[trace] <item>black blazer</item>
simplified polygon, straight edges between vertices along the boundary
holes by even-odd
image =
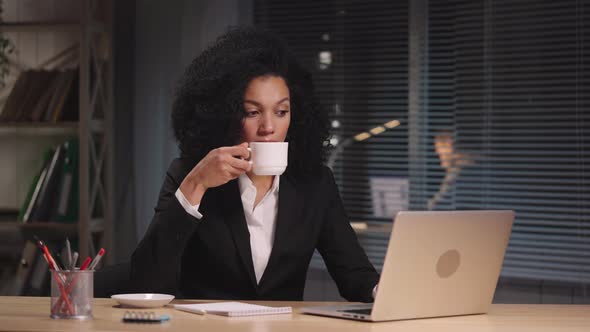
[[[182,159],[175,159],[169,167],[161,190],[153,219],[144,237],[132,255],[131,264],[131,285],[139,292],[160,292],[174,294],[180,298],[262,300],[302,300],[307,270],[314,250],[318,249],[342,296],[350,301],[372,302],[372,289],[377,284],[379,276],[362,249],[348,221],[331,171],[325,166],[318,176],[304,181],[297,181],[286,175],[280,177],[278,212],[273,248],[265,271],[257,286],[251,255],[248,230],[241,201],[237,179],[221,186],[209,189],[203,197],[199,210],[204,215],[200,221],[187,213],[175,197],[175,192],[193,165]]]

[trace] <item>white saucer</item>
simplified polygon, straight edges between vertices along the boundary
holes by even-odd
[[[142,293],[135,294],[120,294],[112,295],[111,298],[115,300],[123,306],[142,308],[152,308],[161,307],[167,304],[173,300],[175,296],[166,294]]]

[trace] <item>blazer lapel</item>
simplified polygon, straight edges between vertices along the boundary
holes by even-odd
[[[231,231],[237,250],[252,283],[253,287],[257,286],[252,258],[250,243],[250,237],[244,213],[237,181],[232,181],[224,186],[224,191],[221,198],[226,202],[220,202],[220,207],[223,211],[225,221]]]
[[[278,263],[282,249],[290,239],[291,230],[298,225],[303,207],[303,197],[299,195],[294,181],[286,176],[281,176],[280,180],[278,206],[279,205],[276,223],[275,234],[272,251],[266,268],[260,281],[259,286],[263,284],[266,279],[272,278],[274,266]]]

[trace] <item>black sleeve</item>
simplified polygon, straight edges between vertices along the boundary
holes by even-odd
[[[379,276],[360,245],[354,231],[350,225],[341,200],[336,183],[330,170],[326,168],[322,178],[327,190],[328,205],[320,236],[318,249],[324,260],[330,274],[337,284],[340,294],[349,301],[373,302],[372,291],[379,280]]]
[[[134,292],[153,292],[173,294],[177,294],[181,259],[185,246],[198,226],[199,220],[186,212],[175,196],[176,191],[187,172],[183,168],[181,162],[177,159],[170,165],[160,192],[153,219],[146,233],[132,255],[131,259],[130,284]]]

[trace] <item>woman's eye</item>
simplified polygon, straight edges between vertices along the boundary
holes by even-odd
[[[246,111],[246,116],[248,117],[252,117],[256,116],[259,112],[257,111]]]
[[[289,112],[289,110],[281,110],[277,111],[277,114],[281,117],[282,117],[288,114]]]

